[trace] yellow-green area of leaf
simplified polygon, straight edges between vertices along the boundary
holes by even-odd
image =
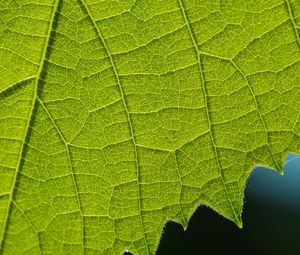
[[[121,254],[125,249],[135,254],[154,254],[164,225],[167,220],[174,220],[186,227],[190,216],[199,204],[205,204],[242,227],[241,214],[245,182],[255,164],[266,166],[282,172],[282,165],[288,151],[300,154],[300,0],[235,0],[121,0],[2,0],[0,4],[0,246],[1,254]]]

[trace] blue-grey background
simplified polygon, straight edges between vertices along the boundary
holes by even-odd
[[[238,254],[273,255],[277,254],[290,255],[300,255],[300,157],[291,154],[287,157],[284,169],[284,175],[282,176],[276,172],[260,167],[255,168],[248,180],[245,190],[245,201],[243,215],[243,221],[244,225],[243,229],[239,229],[231,222],[218,215],[210,209],[202,206],[195,213],[190,220],[188,228],[185,232],[180,225],[170,222],[165,226],[163,236],[156,255],[178,254],[182,255],[207,254]]]

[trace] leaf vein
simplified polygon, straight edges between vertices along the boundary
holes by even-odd
[[[135,153],[136,173],[136,177],[138,185],[139,215],[144,234],[144,239],[147,250],[147,254],[149,255],[150,251],[148,245],[145,235],[146,234],[143,219],[142,221],[141,208],[141,190],[139,176],[140,176],[139,169],[138,156],[137,145],[134,134],[133,127],[129,111],[126,101],[125,96],[119,76],[117,69],[113,60],[112,56],[104,39],[97,25],[86,4],[84,0],[78,0],[78,1],[82,6],[89,17],[97,33],[99,38],[105,49],[109,57],[110,62],[112,66],[116,77],[119,90],[126,113],[128,123],[134,148]]]

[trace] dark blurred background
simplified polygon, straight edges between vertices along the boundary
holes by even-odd
[[[231,222],[218,215],[209,208],[202,206],[198,208],[190,220],[189,225],[186,231],[178,224],[171,222],[167,223],[156,255],[166,255],[170,254],[174,255],[215,254],[242,254],[265,255],[283,254],[284,255],[300,255],[300,157],[290,154],[287,159],[284,168],[285,172],[283,177],[276,172],[260,167],[256,168],[248,179],[245,191],[245,201],[243,215],[243,229],[239,229]]]
[[[239,229],[235,224],[217,214],[209,208],[203,206],[199,207],[190,219],[188,227],[185,232],[180,224],[172,222],[168,222],[165,227],[163,233],[156,255],[173,255],[232,254],[275,255],[279,254],[286,255],[300,255],[300,157],[290,154],[287,158],[285,163],[283,176],[274,171],[259,167],[256,168],[248,179],[245,191],[245,201],[243,213],[243,229]]]

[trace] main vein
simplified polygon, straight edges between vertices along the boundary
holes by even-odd
[[[135,161],[137,172],[136,171],[136,176],[138,187],[138,197],[139,215],[144,234],[146,234],[145,229],[141,213],[141,190],[139,178],[140,175],[139,168],[138,158],[137,145],[133,129],[132,121],[130,115],[122,85],[119,76],[118,72],[111,54],[106,43],[104,38],[101,33],[95,21],[95,20],[90,12],[88,7],[84,0],[78,0],[83,6],[91,21],[94,27],[95,28],[99,38],[105,49],[107,53],[116,78],[117,80],[118,87],[122,100],[123,105],[126,112],[126,115],[129,127],[130,133],[133,143],[135,155]],[[147,254],[149,255],[150,253],[149,249],[145,235],[144,235],[144,239],[147,250]]]
[[[223,187],[229,202],[237,224],[241,224],[241,221],[239,217],[237,212],[235,210],[230,197],[225,183],[223,174],[218,154],[217,147],[215,143],[215,139],[212,130],[212,128],[209,105],[209,100],[207,90],[205,83],[204,72],[203,72],[201,56],[197,46],[196,40],[192,31],[189,20],[186,13],[186,10],[182,1],[183,0],[178,0],[181,10],[183,16],[192,42],[196,52],[198,59],[198,65],[202,87],[204,95],[204,100],[206,112],[206,116],[208,123],[209,134],[217,164],[222,182]]]
[[[25,129],[19,154],[15,173],[13,179],[11,190],[9,194],[8,204],[7,211],[4,222],[3,230],[1,234],[0,243],[1,241],[0,247],[0,251],[3,251],[3,247],[6,234],[7,233],[9,217],[11,212],[13,196],[14,196],[15,188],[17,179],[21,166],[25,145],[29,131],[31,123],[33,119],[33,113],[36,106],[38,87],[39,82],[41,74],[43,70],[47,52],[51,35],[52,30],[54,21],[57,11],[60,0],[56,0],[54,4],[50,20],[46,38],[41,57],[41,59],[37,73],[35,82],[32,102],[29,113],[28,118]]]

